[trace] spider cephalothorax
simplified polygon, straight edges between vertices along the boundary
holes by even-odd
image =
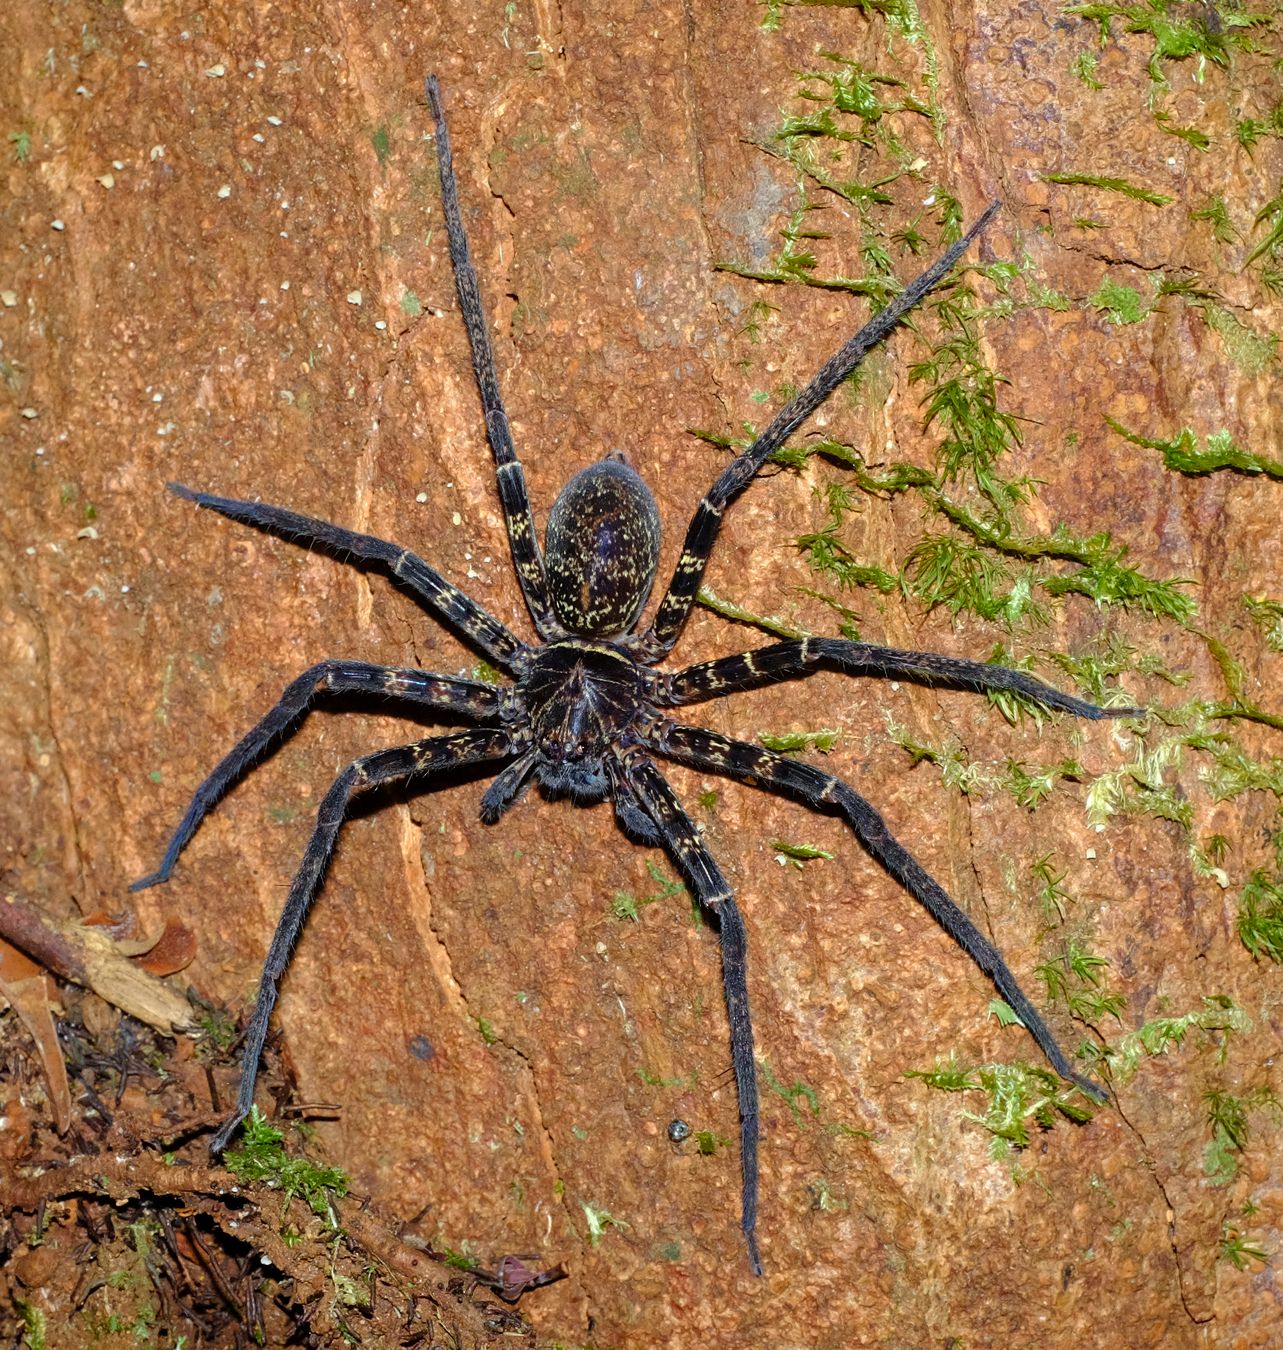
[[[655,761],[662,758],[748,782],[843,818],[871,855],[916,898],[988,975],[1057,1071],[1098,1101],[1106,1096],[1100,1085],[1077,1073],[995,947],[890,832],[876,810],[846,783],[810,764],[672,720],[668,711],[738,690],[807,675],[824,668],[973,690],[1017,692],[1059,710],[1091,719],[1138,714],[1133,707],[1100,708],[1012,670],[973,661],[822,637],[790,641],[664,673],[652,669],[672,648],[688,615],[725,510],[765,462],[948,271],[998,210],[992,204],[971,229],[838,351],[812,381],[716,479],[693,515],[674,574],[649,626],[638,626],[658,564],[660,525],[654,500],[639,476],[615,453],[572,477],[552,508],[542,552],[535,537],[524,475],[511,439],[461,214],[437,84],[429,78],[448,240],[515,568],[541,643],[528,645],[408,549],[281,508],[209,495],[173,485],[179,495],[238,521],[386,570],[512,680],[496,687],[475,680],[350,660],[326,660],[304,672],[198,788],[155,873],[135,884],[134,890],[166,880],[202,818],[274,741],[291,731],[322,694],[352,693],[388,696],[476,726],[366,755],[342,771],[320,804],[317,821],[270,946],[247,1032],[238,1104],[210,1145],[220,1152],[251,1108],[256,1074],[281,978],[354,796],[379,785],[415,781],[460,765],[490,762],[503,766],[480,800],[482,820],[496,822],[535,778],[549,793],[590,801],[610,798],[624,828],[638,840],[666,848],[718,929],[741,1125],[742,1225],[753,1271],[762,1273],[756,1240],[758,1097],[747,987],[745,928],[728,884]]]

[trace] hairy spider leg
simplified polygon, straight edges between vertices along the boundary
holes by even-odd
[[[253,1105],[255,1083],[281,978],[329,862],[353,797],[374,787],[402,781],[447,769],[505,758],[516,749],[506,729],[480,728],[434,737],[362,756],[347,767],[333,783],[318,807],[317,822],[273,936],[263,969],[254,1009],[246,1029],[236,1108],[210,1142],[211,1153],[221,1153]]]
[[[810,638],[777,643],[749,652],[695,664],[665,677],[655,700],[671,707],[696,703],[728,693],[809,675],[823,669],[895,679],[902,678],[931,686],[957,687],[973,691],[1015,693],[1051,708],[1091,720],[1145,716],[1145,710],[1134,706],[1103,707],[1060,691],[1027,674],[1001,666],[928,652],[906,651],[842,639]]]
[[[739,1115],[742,1188],[742,1223],[751,1267],[755,1275],[763,1275],[756,1235],[758,1191],[759,1101],[754,1054],[754,1044],[746,977],[748,936],[729,885],[673,791],[648,754],[632,748],[615,760],[612,767],[654,820],[672,857],[689,881],[702,907],[717,919],[723,966],[723,976]]]
[[[651,626],[635,643],[642,658],[654,662],[671,650],[693,604],[727,505],[745,488],[765,462],[805,420],[815,412],[860,363],[869,350],[883,340],[947,273],[990,222],[1001,205],[995,200],[964,235],[851,338],[819,371],[810,384],[785,406],[758,437],[722,471],[699,504],[689,526],[680,559]]]
[[[436,76],[426,78],[426,93],[433,114],[442,200],[448,242],[460,307],[471,349],[473,366],[496,465],[496,477],[513,560],[527,606],[540,636],[547,641],[566,635],[551,606],[544,562],[535,529],[524,471],[516,452],[501,394],[478,281],[462,217],[448,131]]]
[[[992,981],[1058,1073],[1099,1103],[1109,1100],[1105,1088],[1076,1070],[996,949],[940,885],[893,836],[881,816],[870,803],[840,779],[812,766],[702,728],[687,727],[664,721],[645,734],[646,743],[663,756],[697,768],[745,780],[770,791],[797,796],[814,809],[828,809],[842,816],[871,856],[925,908]]]
[[[278,702],[252,727],[197,788],[182,819],[171,838],[158,870],[130,885],[134,893],[168,880],[180,855],[208,813],[274,742],[295,731],[319,697],[350,693],[378,694],[396,700],[433,708],[462,718],[481,720],[499,715],[500,693],[490,685],[407,668],[388,667],[367,662],[327,659],[308,669],[288,685]]]
[[[227,517],[306,546],[316,546],[349,562],[354,558],[378,564],[411,592],[428,610],[458,630],[498,666],[514,674],[523,671],[530,649],[499,621],[417,555],[393,543],[276,506],[214,496],[172,482],[166,485],[174,494]]]

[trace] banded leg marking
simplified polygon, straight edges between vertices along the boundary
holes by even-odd
[[[354,761],[338,776],[318,807],[317,822],[273,936],[263,969],[254,1009],[246,1029],[240,1081],[235,1109],[210,1142],[211,1153],[220,1154],[253,1106],[254,1088],[280,981],[331,858],[352,797],[371,788],[462,765],[503,758],[511,752],[508,734],[500,729],[472,729],[377,752]]]
[[[1023,672],[996,665],[938,654],[906,651],[841,639],[810,638],[778,643],[749,652],[692,665],[667,677],[660,694],[666,706],[685,706],[727,693],[809,675],[820,669],[885,678],[900,678],[933,686],[960,688],[978,692],[1005,691],[1024,695],[1050,708],[1093,720],[1144,715],[1144,710],[1133,706],[1102,707],[1059,690]]]
[[[497,482],[512,555],[524,596],[540,636],[546,640],[565,635],[552,610],[541,551],[534,528],[524,470],[517,456],[501,394],[479,284],[461,211],[448,130],[436,76],[429,76],[426,82],[427,97],[433,114],[443,211],[454,276],[487,430],[496,465]]]
[[[869,350],[883,340],[916,305],[944,278],[1000,208],[994,201],[966,233],[850,339],[819,371],[810,384],[781,410],[757,439],[722,471],[696,511],[688,529],[683,552],[652,625],[638,644],[649,660],[657,660],[671,649],[695,598],[725,508],[751,481],[768,458],[778,450],[792,433],[826,401],[842,381],[855,370]]]
[[[740,1119],[740,1147],[742,1182],[742,1226],[753,1273],[759,1276],[763,1273],[756,1235],[759,1176],[758,1153],[760,1133],[759,1104],[751,1017],[746,980],[747,938],[743,921],[727,882],[672,789],[647,754],[632,749],[611,765],[612,776],[623,780],[656,823],[672,856],[689,880],[701,904],[715,915],[718,924],[734,1073]]]
[[[326,660],[310,668],[289,684],[275,706],[251,728],[197,788],[166,849],[159,869],[131,885],[130,891],[140,891],[168,880],[180,855],[208,813],[273,743],[295,731],[318,697],[349,692],[385,694],[388,698],[441,710],[462,717],[481,719],[497,715],[501,699],[496,689],[478,682],[442,676],[409,668],[392,668],[359,661]]]
[[[770,791],[795,795],[810,806],[829,806],[841,815],[873,858],[921,904],[989,978],[1020,1019],[1055,1070],[1099,1103],[1108,1100],[1104,1087],[1074,1069],[1071,1062],[997,950],[942,887],[894,837],[876,809],[845,782],[813,766],[704,729],[668,723],[652,730],[646,738],[657,752],[684,764],[752,782]]]
[[[513,672],[521,667],[528,648],[504,625],[415,554],[395,544],[283,508],[266,504],[225,498],[193,490],[176,483],[168,483],[169,489],[179,496],[225,517],[283,537],[302,545],[315,545],[342,558],[346,554],[378,565],[399,579],[429,610],[458,630],[500,667]]]

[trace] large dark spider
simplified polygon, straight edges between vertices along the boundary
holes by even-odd
[[[398,546],[278,507],[218,497],[170,484],[174,493],[234,520],[384,569],[513,680],[499,686],[417,670],[330,658],[304,672],[199,786],[155,873],[134,884],[135,891],[166,880],[204,816],[277,739],[291,732],[320,695],[350,693],[388,696],[480,724],[363,756],[347,767],[328,790],[271,943],[246,1036],[237,1106],[210,1144],[218,1154],[251,1109],[257,1070],[282,975],[334,849],[350,803],[358,793],[471,764],[508,761],[481,797],[480,819],[494,824],[535,779],[551,794],[589,803],[611,798],[619,821],[630,837],[669,851],[719,932],[741,1129],[742,1225],[753,1272],[762,1272],[756,1237],[759,1119],[753,1041],[746,981],[746,933],[730,887],[655,761],[657,756],[785,794],[845,819],[867,851],[919,901],[991,979],[1058,1073],[1100,1102],[1105,1089],[1076,1071],[994,946],[890,832],[878,812],[846,783],[812,765],[668,719],[666,710],[826,669],[983,691],[1009,691],[1087,719],[1137,715],[1139,708],[1100,708],[1012,670],[962,659],[823,637],[786,641],[667,673],[653,668],[673,648],[695,598],[724,511],[768,459],[951,268],[999,209],[994,202],[970,230],[843,346],[755,440],[719,474],[694,514],[672,579],[648,628],[637,627],[658,568],[660,524],[653,496],[637,474],[615,453],[573,476],[551,507],[542,553],[535,535],[524,473],[513,446],[464,225],[437,81],[427,80],[451,259],[491,445],[514,565],[541,644],[530,647],[415,554]]]

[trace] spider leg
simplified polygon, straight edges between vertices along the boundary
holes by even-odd
[[[760,435],[722,471],[700,503],[689,526],[678,564],[651,626],[637,644],[647,660],[657,660],[671,649],[695,599],[726,506],[745,488],[765,462],[807,418],[811,416],[860,363],[869,350],[883,340],[949,271],[998,211],[1000,203],[994,201],[966,233],[850,339],[819,371],[813,380],[782,409]]]
[[[238,742],[197,788],[182,819],[169,842],[158,870],[132,884],[130,891],[141,891],[169,879],[179,856],[207,814],[228,790],[248,771],[271,744],[295,730],[319,696],[351,692],[377,694],[471,718],[480,719],[497,716],[502,698],[497,690],[481,682],[445,677],[413,669],[392,668],[359,661],[327,660],[312,667],[290,683],[276,705]]]
[[[501,668],[515,673],[523,666],[528,648],[499,621],[415,554],[391,542],[355,532],[281,507],[214,496],[172,482],[166,485],[178,496],[237,521],[287,538],[296,543],[314,545],[347,561],[349,555],[381,566],[406,586],[431,612],[450,623]]]
[[[753,1035],[746,979],[747,939],[743,921],[728,884],[669,784],[646,753],[632,748],[615,760],[606,760],[614,784],[627,787],[655,822],[665,845],[687,877],[702,907],[717,918],[723,966],[723,975],[740,1121],[742,1188],[742,1226],[754,1275],[763,1274],[756,1236],[758,1185],[759,1101],[753,1046]]]
[[[240,1082],[235,1110],[210,1142],[211,1153],[221,1153],[253,1105],[254,1087],[280,980],[334,850],[337,838],[353,796],[375,787],[454,767],[502,758],[514,752],[509,734],[501,729],[471,729],[380,751],[354,761],[336,779],[319,805],[315,827],[275,931],[264,965],[255,1005],[246,1030]]]
[[[1076,1071],[998,951],[940,885],[892,835],[880,814],[857,792],[841,780],[813,766],[704,729],[663,722],[651,730],[645,739],[658,753],[691,766],[748,781],[770,791],[794,795],[813,808],[834,810],[844,818],[868,852],[917,899],[992,981],[1058,1073],[1099,1103],[1108,1100],[1104,1087]]]
[[[867,674],[885,678],[904,678],[925,684],[958,687],[975,691],[1005,691],[1024,695],[1048,707],[1093,720],[1144,715],[1145,710],[1129,706],[1103,707],[1064,693],[1024,673],[996,665],[931,653],[899,650],[841,639],[812,638],[778,643],[749,652],[693,665],[667,676],[655,700],[667,706],[682,706],[725,694],[810,674],[820,669],[836,669],[848,674]]]
[[[501,395],[477,277],[460,208],[449,135],[436,76],[427,77],[426,92],[433,113],[443,210],[456,287],[472,354],[473,366],[485,417],[487,432],[495,459],[498,487],[513,559],[525,599],[541,638],[548,639],[566,635],[551,608],[544,564],[535,530],[523,468],[517,456]]]

